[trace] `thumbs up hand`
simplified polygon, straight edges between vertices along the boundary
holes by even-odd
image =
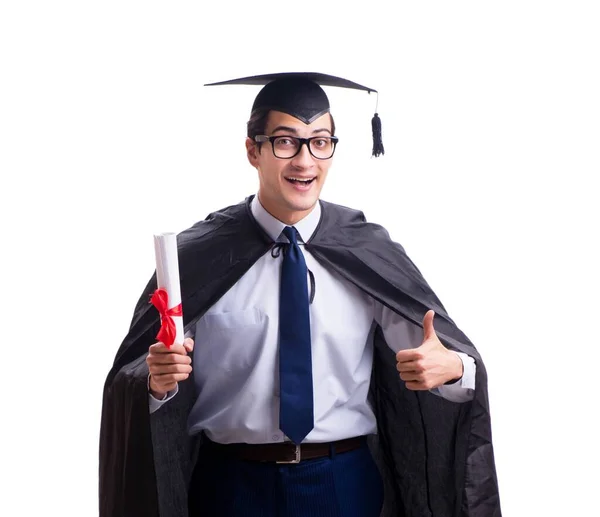
[[[463,366],[460,357],[454,352],[446,348],[437,337],[433,323],[435,314],[432,309],[426,313],[423,322],[423,340],[421,345],[417,348],[402,350],[396,353],[397,369],[400,373],[400,378],[406,383],[406,387],[411,390],[428,390],[442,385],[447,382],[461,378],[463,373]]]

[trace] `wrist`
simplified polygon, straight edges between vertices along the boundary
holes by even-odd
[[[464,371],[464,364],[461,358],[458,354],[454,354],[456,355],[457,363],[457,375],[454,379],[459,380],[463,377]]]
[[[156,400],[161,401],[165,399],[168,393],[169,392],[158,392],[154,390],[153,391],[151,388],[150,393]]]
[[[160,400],[162,400],[167,397],[168,391],[162,391],[153,387],[153,384],[151,376],[150,376],[148,388],[150,393],[155,399]]]
[[[453,370],[452,368],[453,373],[451,377],[445,384],[453,384],[459,381],[463,377],[464,371],[464,365],[462,360],[460,356],[455,352],[451,352],[454,357],[454,365]]]

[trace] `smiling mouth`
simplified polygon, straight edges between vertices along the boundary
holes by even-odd
[[[302,185],[310,185],[316,178],[317,177],[309,178],[304,178],[286,177],[285,179],[289,182],[293,184]]]

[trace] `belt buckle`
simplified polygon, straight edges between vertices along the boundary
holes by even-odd
[[[276,461],[276,464],[298,464],[301,460],[301,446],[299,445],[295,445],[295,456],[293,460],[290,460]]]

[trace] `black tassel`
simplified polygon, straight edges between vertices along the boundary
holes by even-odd
[[[375,113],[372,119],[373,146],[372,156],[377,157],[384,154],[384,149],[382,141],[382,135],[381,120],[378,115],[378,113]]]

